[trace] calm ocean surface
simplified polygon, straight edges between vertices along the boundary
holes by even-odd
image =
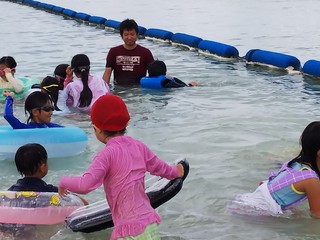
[[[163,239],[172,240],[211,239],[227,240],[240,239],[319,239],[320,234],[319,221],[308,217],[308,203],[299,206],[296,214],[289,218],[272,218],[240,217],[227,212],[226,205],[235,193],[253,191],[261,180],[265,179],[270,171],[277,169],[280,163],[296,155],[299,150],[298,142],[301,132],[308,123],[319,119],[320,81],[296,74],[290,75],[283,71],[254,67],[247,67],[243,61],[224,61],[200,55],[195,51],[190,51],[163,43],[140,39],[138,43],[151,49],[155,57],[167,63],[168,73],[188,82],[194,79],[200,83],[199,87],[159,91],[143,90],[139,88],[117,90],[117,94],[124,98],[132,117],[128,129],[128,134],[143,141],[161,158],[171,162],[180,157],[185,157],[190,161],[191,170],[180,193],[157,210],[161,217],[160,232]],[[320,35],[318,30],[320,5],[317,0],[298,1],[294,0],[237,0],[161,1],[125,0],[117,1],[95,0],[46,0],[46,2],[76,11],[120,21],[126,18],[134,18],[141,26],[191,34],[202,38],[235,46],[243,57],[250,49],[256,48],[293,55],[301,61],[302,65],[309,59],[319,59]],[[79,53],[86,53],[91,60],[91,72],[100,75],[104,72],[105,60],[109,47],[123,43],[118,33],[68,19],[23,5],[0,0],[1,56],[8,55],[14,56],[18,63],[17,76],[29,76],[40,79],[53,73],[55,66],[61,63],[70,63],[72,56]],[[76,125],[88,132],[89,140],[86,152],[77,157],[49,160],[50,171],[45,180],[57,185],[60,177],[67,174],[81,174],[89,165],[93,156],[103,146],[95,138],[87,115],[74,115],[67,118],[55,116],[52,121],[65,125]],[[40,228],[32,237],[25,236],[20,239],[84,240],[109,239],[111,229],[89,234],[74,233],[61,225]],[[19,178],[13,160],[1,161],[0,189],[5,190]],[[84,196],[91,202],[104,199],[103,188]],[[22,120],[26,120],[23,110],[23,102],[17,101],[13,112]],[[9,237],[0,235],[0,239],[14,239]],[[7,124],[4,119],[0,117],[0,124]],[[3,103],[0,103],[2,116]]]

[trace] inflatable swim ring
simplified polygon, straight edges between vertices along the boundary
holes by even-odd
[[[78,208],[84,205],[82,201],[77,195],[69,194],[65,197],[60,197],[56,192],[41,192],[23,191],[19,192],[11,191],[0,191],[0,223],[15,224],[37,224],[48,225],[62,223],[68,215]]]
[[[24,98],[27,93],[31,88],[32,85],[35,84],[39,84],[40,82],[40,80],[31,78],[19,77],[17,78],[19,79],[24,83],[24,87],[23,92],[19,93],[15,93],[15,99],[20,99]],[[0,88],[0,100],[5,100],[5,97],[3,95],[3,90],[9,90],[13,91],[13,89],[5,88]]]
[[[166,76],[164,75],[159,75],[161,76],[153,77],[149,77],[149,76],[141,78],[140,82],[140,86],[144,88],[157,89],[161,89],[163,88],[162,83],[166,78]]]
[[[44,146],[48,154],[48,158],[65,157],[71,156],[79,154],[85,150],[88,138],[87,135],[81,128],[73,126],[68,126],[60,128],[43,128],[21,129],[14,129],[9,125],[2,125],[0,128],[0,160],[9,159],[13,159],[16,151],[21,146],[28,143],[38,143]]]
[[[102,200],[95,203],[79,208],[69,215],[66,219],[66,223],[68,228],[75,232],[84,232],[88,233],[105,229],[113,227],[113,224],[111,212],[106,200]],[[178,162],[184,165],[185,172],[183,177],[172,180],[171,181],[163,178],[159,178],[155,183],[150,186],[146,188],[146,193],[150,200],[151,204],[154,209],[158,207],[172,198],[182,189],[183,183],[189,172],[189,163],[185,159]]]

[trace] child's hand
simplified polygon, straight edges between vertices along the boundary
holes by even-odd
[[[73,71],[71,67],[72,66],[68,66],[66,69],[66,75],[69,77],[73,77]]]
[[[198,86],[199,85],[198,82],[194,81],[192,81],[187,85],[192,86]]]
[[[179,164],[176,165],[177,169],[178,167],[179,177],[183,177],[184,175],[184,166],[183,165],[179,163]]]
[[[59,187],[58,188],[58,192],[61,197],[65,197],[68,193],[67,189],[66,189]]]
[[[3,95],[4,97],[11,96],[13,99],[14,97],[14,92],[12,92],[9,90],[5,90],[3,91]]]
[[[5,68],[3,71],[6,73],[12,73],[12,69],[10,68]]]

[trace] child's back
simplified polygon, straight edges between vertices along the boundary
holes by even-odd
[[[147,79],[151,81],[160,81],[162,88],[177,88],[189,86],[194,86],[198,85],[198,83],[193,81],[188,84],[185,83],[181,80],[175,77],[171,77],[166,75],[167,73],[167,69],[166,65],[163,61],[157,60],[153,61],[148,67],[148,77],[143,78],[143,81],[147,81],[145,80]]]
[[[66,189],[78,193],[88,193],[103,184],[106,195],[111,211],[114,224],[114,228],[111,239],[116,239],[129,236],[136,236],[142,234],[151,228],[158,232],[157,225],[160,221],[160,217],[152,207],[149,199],[145,192],[145,174],[148,170],[151,174],[171,179],[175,179],[184,175],[183,165],[171,166],[156,156],[144,143],[128,136],[124,136],[127,124],[130,118],[126,105],[118,96],[108,94],[99,98],[92,107],[91,112],[91,118],[96,136],[98,140],[106,144],[104,148],[95,156],[92,163],[82,176],[64,176],[60,179],[59,186],[59,193],[63,195],[66,193]]]
[[[90,75],[90,61],[88,57],[84,54],[78,54],[73,57],[71,62],[71,66],[67,68],[68,78],[69,79],[73,78],[73,73],[75,74],[76,78],[69,83],[67,85],[65,80],[65,87],[61,95],[62,101],[66,106],[71,107],[78,110],[86,112],[90,111],[92,104],[101,96],[111,92],[109,88],[101,77],[94,76]]]

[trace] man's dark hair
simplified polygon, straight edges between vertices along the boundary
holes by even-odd
[[[120,23],[120,35],[123,36],[124,29],[125,30],[135,30],[135,31],[138,35],[138,24],[132,19],[126,19]]]

